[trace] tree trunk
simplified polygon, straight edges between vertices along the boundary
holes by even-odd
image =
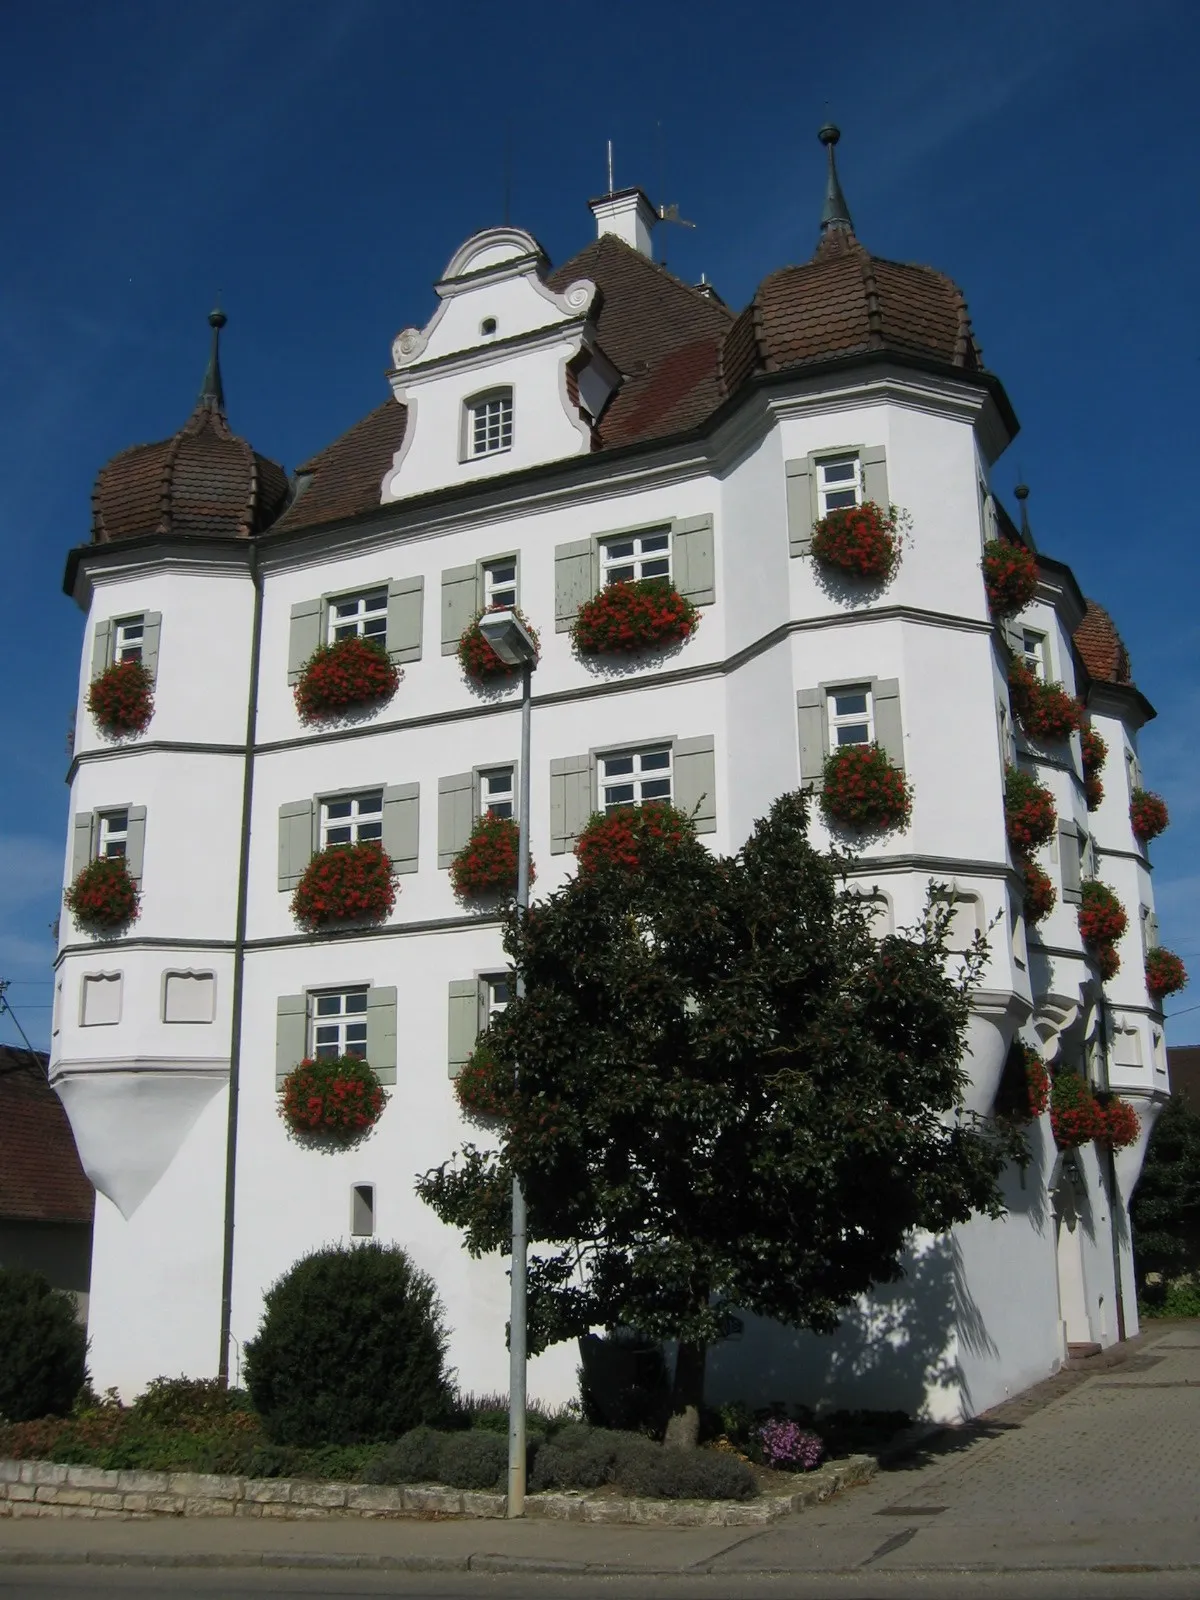
[[[672,1414],[667,1425],[664,1441],[665,1446],[675,1448],[694,1448],[699,1444],[700,1412],[703,1401],[707,1345],[703,1343],[691,1343],[681,1341],[678,1346],[672,1393]]]

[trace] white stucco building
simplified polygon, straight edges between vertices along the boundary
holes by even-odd
[[[1000,526],[1023,538],[988,491],[989,471],[1018,428],[1003,386],[984,366],[959,289],[936,271],[876,259],[855,238],[826,142],[831,177],[816,255],[767,277],[741,315],[652,262],[653,209],[637,189],[592,202],[597,238],[555,271],[532,236],[513,226],[481,232],[455,250],[422,318],[392,342],[391,393],[362,421],[288,478],[229,431],[215,350],[195,414],[173,438],[123,453],[99,473],[91,538],[70,552],[65,587],[86,615],[65,881],[98,852],[122,848],[142,891],[141,917],[118,937],[93,938],[62,915],[50,1068],[98,1198],[89,1324],[94,1382],[132,1393],[158,1373],[210,1375],[256,1331],[264,1288],[310,1247],[367,1233],[402,1243],[438,1281],[461,1383],[479,1392],[506,1389],[507,1274],[499,1260],[476,1262],[413,1193],[413,1176],[446,1158],[463,1136],[452,1083],[504,972],[498,921],[457,903],[446,870],[484,796],[516,791],[517,688],[479,692],[462,677],[454,646],[480,604],[515,599],[542,635],[533,702],[530,824],[539,895],[568,878],[575,833],[601,801],[607,757],[667,752],[677,802],[706,798],[700,824],[714,849],[733,852],[776,795],[816,780],[838,724],[856,720],[902,764],[916,794],[910,826],[862,845],[854,875],[887,929],[915,921],[932,878],[952,886],[959,938],[987,929],[992,956],[972,1020],[969,1106],[987,1113],[1015,1033],[1126,1093],[1149,1122],[1167,1087],[1162,1014],[1146,993],[1139,938],[1154,938],[1150,868],[1127,820],[1141,726],[1154,713],[1132,683],[1116,631],[1062,564],[1041,555],[1039,595],[1006,635],[1086,702],[1111,751],[1102,808],[1086,811],[1078,739],[1042,750],[1023,741],[1008,712],[1005,632],[989,619],[980,546]],[[1093,1146],[1066,1172],[1044,1118],[1031,1129],[1032,1166],[1007,1178],[1008,1216],[916,1244],[909,1279],[853,1312],[837,1337],[821,1340],[755,1323],[710,1355],[711,1393],[972,1413],[1054,1371],[1069,1343],[1108,1343],[1137,1327],[1126,1211],[1142,1147],[1116,1157],[1116,1192]],[[392,1097],[377,1130],[354,1151],[318,1154],[289,1141],[277,1113],[277,1077],[313,1047],[317,1010],[343,1042],[361,1036]],[[401,878],[395,910],[382,927],[310,936],[289,915],[290,895],[339,798],[376,817]],[[572,653],[570,619],[614,564],[664,559],[702,612],[699,632],[677,651],[601,671]],[[338,617],[382,636],[403,677],[395,697],[371,715],[316,729],[299,722],[291,684]],[[824,579],[808,554],[812,524],[839,486],[911,514],[903,565],[885,587],[853,593]],[[1053,788],[1062,825],[1041,859],[1059,888],[1058,908],[1028,937],[1002,808],[1005,760],[1018,759]],[[139,651],[156,676],[154,720],[140,737],[107,740],[84,709],[89,680],[125,651]],[[1103,987],[1075,926],[1081,872],[1116,887],[1131,917],[1119,976]],[[531,1393],[562,1400],[575,1392],[576,1350],[561,1346],[532,1362]]]

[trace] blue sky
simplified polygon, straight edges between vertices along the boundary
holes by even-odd
[[[88,537],[90,489],[98,467],[121,447],[170,434],[188,415],[205,364],[206,314],[218,291],[230,318],[222,354],[231,423],[260,450],[292,468],[382,399],[391,336],[431,312],[431,284],[464,236],[503,217],[505,143],[512,145],[512,215],[562,261],[593,235],[585,201],[604,189],[604,140],[615,140],[617,184],[640,183],[698,225],[667,240],[670,267],[693,281],[703,272],[738,307],[768,271],[811,254],[824,178],[815,128],[830,115],[842,126],[841,172],[860,238],[881,255],[936,264],[964,286],[988,365],[1002,376],[1024,427],[994,479],[1004,495],[1024,475],[1036,535],[1119,620],[1140,686],[1160,711],[1142,743],[1147,781],[1168,798],[1174,824],[1152,848],[1163,937],[1196,971],[1197,983],[1169,1004],[1172,1043],[1200,1042],[1200,795],[1195,398],[1200,366],[1196,281],[1199,9],[1187,0],[1010,0],[1004,7],[864,0],[851,9],[769,0],[749,8],[705,4],[405,4],[398,0],[253,0],[202,7],[47,0],[0,8],[0,132],[6,248],[0,255],[0,545],[4,559],[9,675],[0,781],[0,977],[35,1044],[48,1042],[52,924],[58,908],[67,805],[65,736],[72,716],[83,617],[60,591],[65,552]]]

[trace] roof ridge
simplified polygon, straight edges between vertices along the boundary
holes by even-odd
[[[690,284],[670,271],[665,264],[656,261],[614,234],[606,233],[593,240],[555,270],[556,274],[565,271],[570,264],[591,249],[599,250],[609,246],[617,248],[646,267],[651,268],[678,288],[683,290],[705,307],[714,310],[731,324],[737,315],[721,300],[712,298],[695,285]]]

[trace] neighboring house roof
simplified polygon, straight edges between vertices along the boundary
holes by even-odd
[[[1090,598],[1086,603],[1086,612],[1074,634],[1074,641],[1090,676],[1095,680],[1130,686],[1133,682],[1129,653],[1109,613]]]
[[[83,1172],[65,1109],[46,1080],[46,1056],[0,1045],[0,1221],[92,1222],[95,1190]]]
[[[1167,1054],[1171,1092],[1183,1099],[1192,1111],[1200,1113],[1200,1046],[1168,1047]]]

